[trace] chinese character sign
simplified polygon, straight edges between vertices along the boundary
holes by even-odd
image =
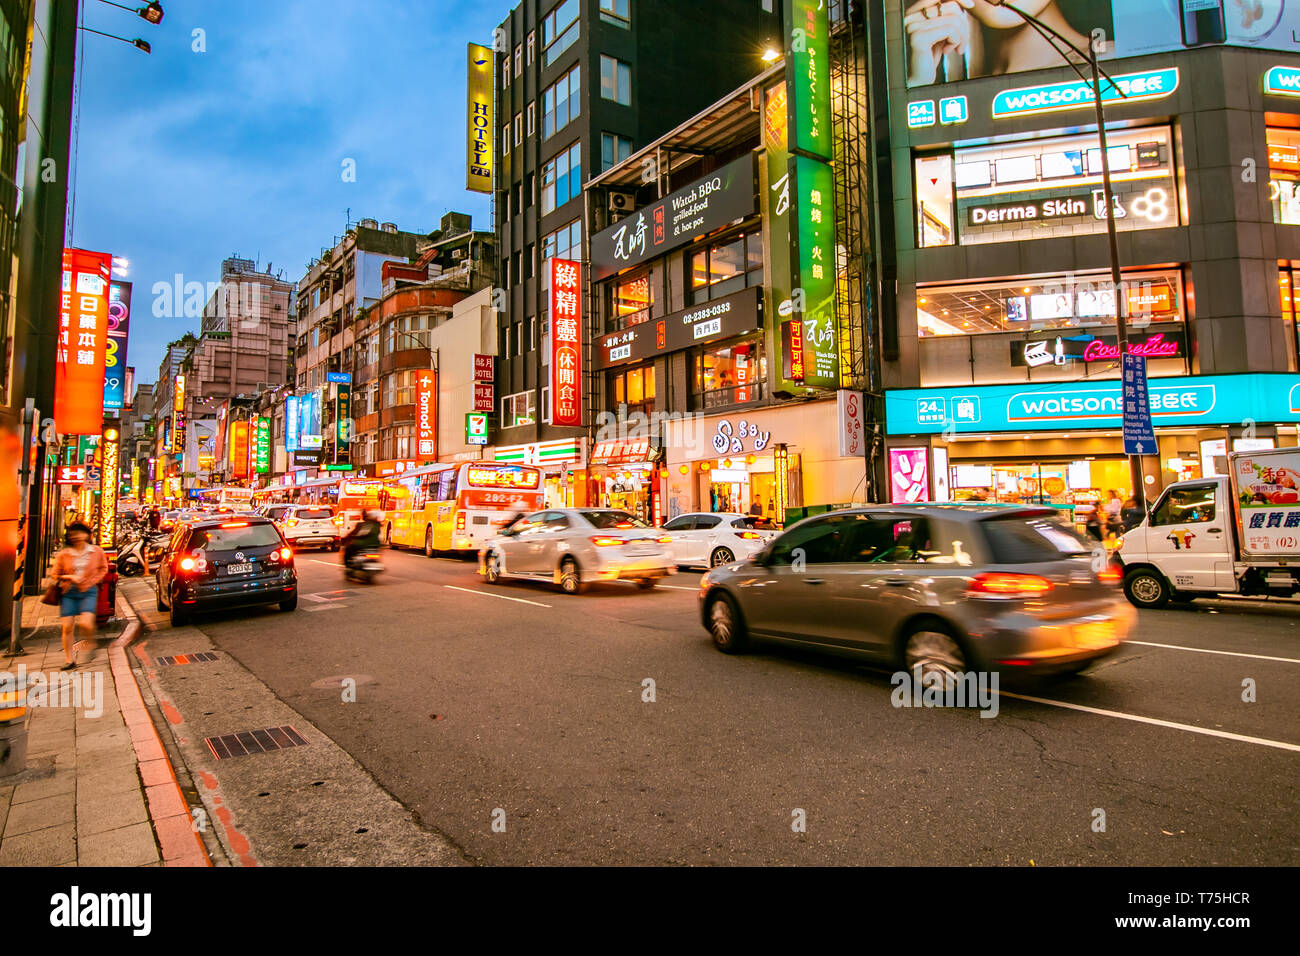
[[[467,107],[468,131],[467,190],[483,193],[491,193],[493,188],[493,174],[494,138],[493,99],[496,56],[490,48],[472,43],[468,45]]]
[[[437,461],[437,374],[432,370],[423,369],[416,372],[415,416],[416,420],[416,459],[422,462]]]
[[[109,409],[121,409],[129,398],[130,384],[127,380],[128,370],[126,366],[132,283],[115,281],[109,284],[109,294],[104,384],[104,408]]]
[[[266,474],[270,472],[271,456],[271,419],[259,416],[255,421],[255,434],[256,438],[255,453],[256,473],[261,474]]]
[[[63,255],[62,287],[59,326],[56,347],[55,417],[56,429],[64,435],[99,434],[103,419],[105,371],[108,330],[110,254],[65,248]]]
[[[230,462],[231,475],[236,478],[248,477],[249,442],[249,423],[245,421],[236,421],[231,423]]]
[[[570,260],[552,259],[550,316],[551,326],[551,420],[554,425],[581,426],[581,337],[580,333],[581,305],[580,264]]]
[[[791,164],[796,176],[796,203],[792,230],[797,245],[795,286],[803,291],[804,348],[805,352],[805,384],[834,389],[839,385],[839,354],[835,307],[836,254],[834,241],[833,174],[829,164],[799,156]]]
[[[829,31],[828,3],[824,0],[787,0],[785,7],[787,20],[787,81],[789,90],[792,145],[794,149],[830,160],[832,147],[831,126]]]

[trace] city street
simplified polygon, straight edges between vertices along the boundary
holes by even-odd
[[[670,864],[1293,865],[1300,860],[1300,823],[1295,814],[1300,746],[1300,703],[1294,691],[1300,660],[1300,606],[1215,603],[1142,614],[1134,642],[1081,678],[1004,691],[995,720],[967,711],[894,708],[887,673],[830,658],[768,647],[738,658],[717,653],[697,620],[696,573],[677,574],[656,592],[605,584],[577,597],[531,582],[486,586],[472,564],[388,550],[387,571],[376,586],[344,585],[334,553],[304,551],[297,556],[302,599],[296,612],[224,612],[195,622],[217,648],[246,667],[283,701],[355,758],[393,797],[480,864]],[[181,714],[221,711],[220,684],[192,684]],[[258,798],[225,782],[224,796],[236,815]],[[356,703],[341,703],[337,677],[356,678]],[[1255,682],[1257,702],[1242,701],[1245,679]]]

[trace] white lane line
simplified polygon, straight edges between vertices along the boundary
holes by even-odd
[[[306,560],[315,563],[335,568],[341,568],[341,562],[328,562],[307,558],[299,560]]]
[[[1056,700],[1039,698],[1000,690],[1000,696],[1051,706],[1158,726],[1204,735],[1296,752],[1300,752],[1300,744],[1290,743],[1228,732],[1154,718],[1103,709]]]
[[[509,601],[547,608],[553,608],[548,604],[481,591],[449,585],[443,585],[447,588],[458,591],[501,599]]]
[[[1300,664],[1300,659],[1294,659],[1281,657],[1208,649],[1141,641],[1129,640],[1123,643],[1162,648],[1175,649],[1186,651],[1229,656],[1235,656],[1254,659]]]
[[[677,586],[660,584],[658,587],[668,589],[672,589],[692,591],[699,591],[698,587]]]

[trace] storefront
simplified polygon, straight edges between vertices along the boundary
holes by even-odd
[[[1122,502],[1133,496],[1131,469],[1121,441],[1120,383],[1082,380],[1065,383],[891,390],[886,393],[887,438],[892,501],[987,501],[1044,504],[1063,510],[1082,526],[1097,503],[1109,501],[1113,493]],[[1297,445],[1297,425],[1300,420],[1300,384],[1294,375],[1261,373],[1226,376],[1170,377],[1150,380],[1149,394],[1159,453],[1142,458],[1144,490],[1148,502],[1168,482],[1222,473],[1226,451]]]
[[[551,508],[587,506],[590,502],[585,471],[585,440],[580,437],[490,449],[491,460],[506,463],[537,466],[542,471],[545,506]]]
[[[663,521],[662,490],[666,472],[658,465],[663,449],[653,445],[648,437],[598,441],[593,447],[588,475],[588,485],[594,504],[604,507],[621,509],[637,515],[655,525]]]

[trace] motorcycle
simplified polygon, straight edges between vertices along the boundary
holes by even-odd
[[[372,550],[363,550],[357,552],[345,561],[344,567],[346,580],[367,584],[374,584],[374,578],[385,569],[380,561],[378,553]]]
[[[163,532],[141,534],[126,542],[119,550],[116,564],[118,574],[124,577],[132,577],[145,574],[146,570],[156,567],[165,551],[169,536]]]

